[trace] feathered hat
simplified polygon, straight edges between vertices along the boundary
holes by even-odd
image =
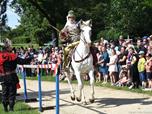
[[[12,41],[7,38],[4,40],[3,47],[7,48],[12,46]]]

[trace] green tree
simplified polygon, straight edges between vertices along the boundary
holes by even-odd
[[[66,16],[68,11],[72,9],[76,12],[77,22],[81,19],[86,20],[91,18],[93,21],[93,31],[92,40],[96,40],[102,36],[104,36],[109,39],[117,39],[119,35],[132,36],[140,36],[147,35],[151,34],[152,28],[151,29],[152,21],[151,19],[152,15],[152,0],[82,0],[67,0],[14,0],[11,3],[11,7],[18,13],[21,18],[20,23],[22,24],[14,30],[7,31],[8,35],[5,31],[6,36],[10,36],[14,38],[14,42],[27,41],[36,42],[42,44],[49,41],[52,33],[54,33],[56,39],[58,36],[58,32],[51,27],[53,26],[57,28],[62,29],[66,21]],[[1,0],[1,11],[3,8],[3,23],[7,22],[7,17],[5,14],[7,8],[6,7],[9,0]],[[2,14],[1,17],[2,20]]]
[[[52,24],[53,26],[58,28],[61,29],[65,23],[66,19],[67,12],[71,9],[72,9],[76,12],[77,18],[77,20],[84,19],[88,19],[92,18],[93,20],[93,38],[96,38],[96,34],[101,30],[104,29],[104,17],[106,10],[107,4],[107,0],[95,0],[93,1],[89,0],[85,0],[80,4],[81,1],[79,0],[57,0],[59,1],[53,0],[43,0],[39,1],[33,0],[27,1],[29,0],[14,0],[12,3],[12,7],[15,8],[18,13],[21,17],[21,24],[22,26],[25,30],[25,34],[30,35],[31,33],[31,36],[30,36],[32,39],[37,36],[40,40],[41,38],[42,34],[38,34],[38,31],[42,33],[41,30],[44,31],[41,29],[47,30],[52,29],[50,31],[55,33],[55,37],[58,37],[57,32],[57,31],[51,28]],[[44,20],[48,22],[45,22],[45,26],[42,26],[44,21]],[[47,28],[47,29],[45,28],[46,26]],[[30,31],[30,33],[27,32]]]
[[[117,37],[121,34],[128,36],[126,35],[135,36],[140,36],[147,35],[151,33],[152,29],[150,25],[152,24],[152,20],[150,18],[152,15],[152,7],[148,4],[152,4],[150,1],[151,0],[111,0],[110,5],[110,6],[107,17],[106,18],[105,27],[106,25],[105,31],[101,31],[100,34],[102,34],[102,33],[106,36],[111,38],[111,39],[115,38],[113,39],[119,38]],[[113,31],[114,29],[113,35],[111,34],[107,34],[111,31]],[[118,35],[115,35],[116,34]]]
[[[0,40],[3,40],[5,38],[4,35],[5,33],[6,35],[6,31],[9,29],[6,25],[7,17],[6,13],[7,7],[7,0],[1,0],[0,3]]]

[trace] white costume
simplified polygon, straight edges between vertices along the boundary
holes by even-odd
[[[61,31],[61,35],[59,36],[64,37],[65,37],[65,40],[68,40],[68,43],[73,43],[71,42],[79,41],[80,34],[79,33],[78,25],[75,20],[71,20],[71,16],[73,18],[75,18],[75,15],[72,13],[74,13],[71,9],[68,13],[67,17],[67,21],[64,27]],[[63,32],[65,36],[62,36],[62,34]]]
[[[71,9],[68,13],[67,17],[67,21],[64,27],[61,31],[60,35],[60,39],[64,40],[62,41],[67,41],[65,42],[69,44],[67,46],[64,50],[64,65],[62,66],[66,67],[69,60],[67,60],[67,56],[69,55],[70,50],[74,48],[75,46],[79,44],[80,36],[80,34],[78,26],[75,20],[75,16],[73,11]]]

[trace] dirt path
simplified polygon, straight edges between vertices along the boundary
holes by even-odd
[[[115,90],[107,88],[100,87],[95,87],[95,96],[96,98],[95,103],[87,105],[82,105],[82,104],[75,101],[76,102],[72,102],[70,98],[70,93],[69,89],[68,84],[64,83],[60,83],[60,114],[152,114],[152,97],[147,95],[135,93],[132,93],[127,91]],[[43,98],[42,104],[45,109],[42,113],[43,114],[55,114],[55,108],[53,109],[49,109],[56,106],[55,105],[55,83],[51,82],[42,82]],[[38,97],[38,81],[27,81],[28,96],[29,98],[33,98]],[[28,103],[28,105],[30,105],[32,107],[38,108],[38,102],[34,102],[32,103]],[[21,93],[21,95],[19,99],[23,98],[23,84],[20,80],[22,87],[18,92],[19,93]],[[90,87],[89,86],[85,86],[85,92],[86,96],[90,91]],[[74,85],[75,88],[77,88],[77,85]],[[86,97],[88,100],[87,96]]]

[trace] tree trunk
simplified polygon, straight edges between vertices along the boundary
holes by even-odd
[[[39,5],[37,1],[33,0],[30,0],[31,4],[37,8],[42,15],[44,15],[44,16],[48,21],[50,25],[56,27],[56,21],[54,16],[49,17],[51,16],[50,15],[46,13],[44,9]],[[58,35],[56,34],[58,34],[56,30],[52,27],[52,31],[54,35],[54,38],[56,38],[55,46],[58,46]]]

